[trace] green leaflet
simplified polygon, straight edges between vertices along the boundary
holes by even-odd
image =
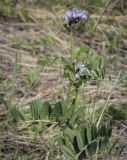
[[[75,155],[72,149],[64,145],[61,145],[61,149],[66,158],[68,158],[70,160],[75,160]]]
[[[69,122],[71,126],[72,125],[73,126],[76,122],[78,118],[81,114],[81,109],[78,110],[74,112],[73,111],[72,117],[71,117]]]
[[[45,117],[50,115],[52,110],[51,105],[47,102],[42,103],[40,99],[38,99],[36,100],[32,102],[31,101],[30,107],[30,111],[32,118],[32,119],[37,120],[42,118],[46,118]]]
[[[76,133],[78,143],[78,147],[80,150],[80,152],[83,148],[84,147],[83,140],[82,136],[80,131],[77,131],[77,135]]]
[[[71,130],[68,126],[66,129],[66,132],[68,136],[71,141],[72,143],[75,135],[75,134],[73,130]]]
[[[87,149],[88,151],[90,156],[95,154],[97,149],[97,141],[93,142],[87,147]]]
[[[31,102],[30,106],[30,110],[32,118],[32,119],[36,120],[41,119],[42,113],[42,109],[43,105],[40,99],[38,99],[36,100],[32,102]]]
[[[42,117],[50,116],[52,111],[52,110],[51,106],[49,102],[45,102],[43,103],[42,112]]]
[[[87,133],[87,129],[85,127],[81,127],[81,132],[80,130],[82,137],[84,146],[88,144]]]
[[[9,108],[11,117],[12,117],[14,122],[17,122],[19,120],[23,120],[24,122],[25,118],[24,115],[20,112],[22,111],[20,111],[14,107],[11,107]]]
[[[87,129],[87,135],[88,143],[90,144],[92,140],[91,130],[91,126],[88,125],[86,129]]]
[[[61,102],[57,102],[55,105],[55,106],[52,110],[52,116],[56,118],[54,119],[59,118],[59,115],[60,117],[63,113]]]

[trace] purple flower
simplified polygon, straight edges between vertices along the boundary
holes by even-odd
[[[85,69],[85,64],[81,63],[77,64],[75,67],[75,71],[77,72],[81,71]]]
[[[75,73],[76,71],[75,77],[77,81],[78,79],[79,81],[80,77],[84,71],[86,67],[86,65],[80,62],[80,63],[75,66]]]
[[[76,23],[80,20],[87,20],[88,16],[88,12],[86,10],[82,10],[82,11],[75,8],[73,8],[68,11],[66,11],[64,17],[67,23],[71,26],[72,23]]]

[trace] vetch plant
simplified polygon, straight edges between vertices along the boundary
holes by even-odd
[[[50,123],[50,124],[55,123],[55,127],[62,133],[58,138],[59,145],[61,150],[66,158],[72,160],[76,159],[81,160],[87,159],[94,156],[97,157],[101,151],[105,151],[110,137],[112,129],[109,125],[105,124],[101,121],[102,113],[99,118],[94,115],[97,119],[92,120],[93,114],[91,112],[91,121],[85,117],[83,108],[79,106],[77,99],[81,87],[82,87],[92,80],[103,80],[105,75],[105,66],[104,59],[98,55],[92,52],[88,53],[87,57],[83,57],[85,58],[80,61],[75,58],[73,54],[73,43],[72,38],[73,34],[72,33],[75,25],[81,20],[87,20],[88,16],[88,12],[84,10],[82,11],[75,8],[73,8],[66,12],[64,17],[66,21],[66,25],[67,30],[71,32],[70,38],[71,40],[71,48],[70,53],[71,61],[65,65],[64,70],[64,78],[66,78],[69,83],[67,94],[66,98],[61,95],[62,98],[58,101],[54,98],[49,101],[42,103],[41,100],[37,100],[31,103],[30,107],[31,119],[35,121],[40,120],[43,124],[43,122]],[[71,94],[73,91],[75,94],[74,99]],[[99,124],[98,122],[99,119]]]
[[[87,159],[93,157],[97,157],[100,152],[105,150],[110,138],[112,129],[109,125],[105,124],[101,121],[102,114],[93,121],[92,116],[96,113],[91,113],[91,121],[85,117],[83,108],[79,106],[77,99],[81,87],[85,85],[89,82],[93,80],[103,80],[105,75],[105,66],[104,59],[98,55],[92,52],[88,52],[88,56],[80,61],[75,58],[73,54],[73,43],[72,38],[73,34],[72,33],[75,25],[81,20],[87,20],[88,16],[88,12],[85,10],[81,11],[75,8],[73,8],[66,12],[64,16],[66,23],[65,27],[71,32],[70,38],[71,40],[71,48],[70,53],[71,61],[65,65],[64,70],[64,78],[66,78],[69,83],[67,94],[67,97],[65,98],[61,95],[62,98],[58,101],[54,98],[47,102],[42,103],[41,100],[37,100],[31,103],[30,107],[31,111],[31,119],[35,121],[39,120],[42,122],[51,123],[49,124],[55,123],[55,126],[63,135],[58,137],[58,140],[60,148],[66,158],[72,160],[76,159],[81,160]],[[75,92],[74,98],[72,98],[71,92]],[[99,124],[98,122],[99,119]]]
[[[73,110],[75,110],[78,93],[81,86],[92,80],[103,80],[105,75],[105,66],[103,58],[97,55],[92,55],[89,51],[88,55],[89,53],[88,59],[83,62],[78,62],[75,58],[74,60],[73,52],[73,48],[72,33],[75,25],[81,20],[87,20],[88,16],[88,12],[85,10],[81,11],[75,8],[72,8],[72,9],[66,12],[64,16],[66,22],[65,26],[67,30],[71,32],[71,64],[67,64],[64,69],[64,76],[70,81],[69,86],[67,97],[66,105],[70,102],[72,107],[73,105]],[[103,123],[98,124],[98,122],[93,122],[92,120],[90,121],[84,125],[79,125],[75,131],[74,126],[72,129],[68,128],[65,129],[64,133],[64,137],[60,137],[60,143],[61,149],[64,155],[69,159],[77,159],[82,160],[90,158],[94,156],[94,154],[97,158],[97,156],[101,150],[105,149],[108,142],[109,137],[110,139],[112,129],[107,125],[103,125]],[[71,90],[75,90],[75,97],[71,102]],[[81,116],[80,114],[79,117]]]
[[[54,128],[60,132],[59,136],[57,138],[59,146],[62,152],[67,159],[71,160],[83,160],[88,159],[92,157],[97,158],[101,151],[106,151],[106,147],[109,141],[111,135],[112,129],[108,124],[104,124],[102,120],[103,115],[103,111],[100,116],[95,116],[96,112],[91,113],[91,118],[89,119],[85,118],[86,113],[84,114],[85,109],[79,105],[78,101],[78,97],[80,94],[80,88],[84,86],[89,82],[93,80],[103,80],[105,76],[105,72],[106,70],[104,61],[103,57],[100,56],[91,51],[87,53],[83,52],[84,56],[80,62],[73,54],[73,31],[76,24],[81,20],[88,20],[88,12],[85,10],[82,11],[75,8],[73,8],[68,11],[66,11],[64,17],[66,22],[65,27],[70,33],[71,46],[70,53],[70,57],[69,61],[64,67],[64,77],[69,83],[68,89],[65,98],[62,94],[59,101],[54,97],[49,101],[42,103],[41,100],[36,100],[30,104],[30,120],[32,121],[44,123],[54,124]],[[73,97],[72,92],[74,95]]]

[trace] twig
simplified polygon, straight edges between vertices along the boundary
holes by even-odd
[[[57,122],[53,122],[46,120],[33,120],[29,121],[25,121],[25,123],[32,123],[41,122],[45,123],[58,124]],[[21,121],[20,123],[22,123]],[[24,122],[23,121],[23,123],[24,123]]]

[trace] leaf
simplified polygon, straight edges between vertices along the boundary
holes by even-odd
[[[74,68],[69,65],[65,65],[67,66],[64,68],[64,76],[69,78],[70,80],[75,81],[75,73]]]
[[[95,71],[91,70],[92,79],[97,79],[98,77],[98,76]]]
[[[61,138],[58,138],[58,141],[59,145],[66,145],[65,139],[63,137],[59,137]]]
[[[107,147],[108,142],[108,138],[103,138],[105,139],[100,139],[99,142],[99,150],[101,151],[105,150],[108,146]]]
[[[51,106],[54,107],[56,103],[56,99],[55,96],[52,96],[50,103]]]
[[[17,109],[14,107],[10,107],[9,109],[11,117],[12,117],[14,122],[17,122],[19,120],[23,120],[24,122],[25,118],[24,115]]]
[[[52,109],[49,103],[50,102],[45,102],[43,103],[42,112],[42,117],[50,116],[52,111]]]
[[[68,72],[70,80],[75,81],[75,76],[73,72],[70,71]]]
[[[106,137],[107,135],[107,129],[105,125],[102,125],[100,128],[99,133],[101,137]]]
[[[100,71],[101,73],[101,71],[97,69],[95,69],[94,72],[96,73],[97,77],[97,78],[101,77]]]
[[[81,109],[78,110],[72,113],[72,115],[70,119],[69,123],[71,126],[75,126],[74,125],[78,119],[79,116],[81,116]]]
[[[67,110],[67,105],[63,97],[62,96],[61,102],[63,113],[63,115],[65,115]]]
[[[75,149],[76,154],[79,153],[80,150],[79,150],[77,138],[78,137],[74,136],[72,146],[73,144],[74,151]]]
[[[70,160],[74,160],[75,159],[75,155],[72,149],[64,145],[63,145],[60,147],[65,157],[69,159]]]
[[[66,132],[68,136],[68,138],[69,138],[72,143],[75,135],[75,132],[68,127],[66,128]]]
[[[90,144],[92,140],[91,130],[91,126],[88,125],[86,129],[87,129],[87,135],[88,143]]]
[[[81,131],[77,131],[77,137],[78,147],[80,150],[81,151],[82,150],[84,145],[83,143],[82,134],[81,136]]]
[[[43,105],[40,99],[38,99],[30,103],[30,109],[32,118],[35,120],[41,119],[42,113],[42,109]]]
[[[91,74],[88,68],[86,68],[85,71],[86,75],[90,76]]]
[[[84,146],[88,144],[87,134],[87,130],[84,126],[82,127],[81,128],[81,133],[83,141]]]
[[[74,112],[74,108],[71,104],[70,106],[67,106],[67,109],[65,115],[65,120],[68,121],[70,120]]]
[[[91,128],[91,134],[92,140],[96,139],[98,135],[97,133],[97,129],[94,123],[93,125],[92,123]]]
[[[97,147],[97,141],[93,142],[87,147],[87,148],[90,156],[94,155],[96,153]]]
[[[56,118],[61,115],[63,114],[62,106],[60,101],[56,103],[55,106],[52,111],[52,115]]]

